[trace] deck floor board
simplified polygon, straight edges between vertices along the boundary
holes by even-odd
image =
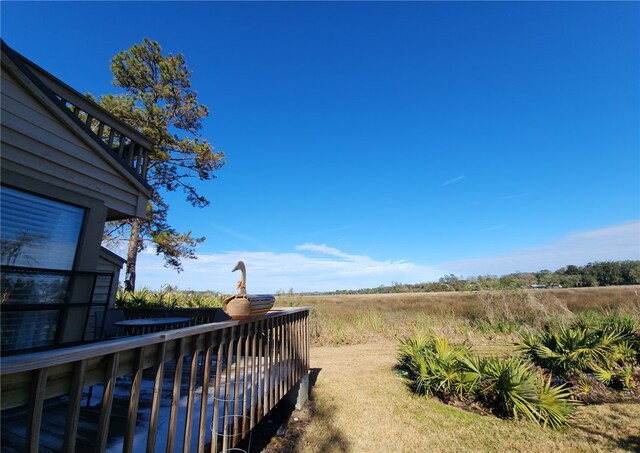
[[[45,405],[40,434],[40,453],[50,453],[62,451],[65,426],[69,401],[65,396],[48,400]],[[85,387],[80,414],[75,451],[94,451],[101,405],[100,401],[102,393],[101,385],[90,389]],[[26,407],[3,410],[1,422],[1,453],[24,452],[26,443]],[[127,426],[131,376],[124,376],[117,379],[109,427],[108,446],[121,443]],[[145,385],[138,410],[139,416],[136,425],[143,429],[149,421],[146,415],[139,415],[149,410],[151,403],[149,383],[152,383],[155,369],[146,369],[142,378]],[[165,362],[162,405],[166,409],[171,403],[175,361]],[[184,360],[182,371],[180,398],[185,397],[189,391],[189,373],[192,359]],[[214,391],[216,362],[212,360],[209,392]],[[223,363],[221,378],[222,389],[225,387],[227,363]],[[230,376],[234,375],[236,366],[235,362],[231,364]],[[202,381],[201,373],[197,372],[199,377],[197,384],[201,390]],[[243,403],[239,402],[236,408],[231,411],[240,410]],[[209,405],[213,404],[213,399],[210,394]],[[261,363],[260,368],[264,371],[265,364]],[[162,448],[162,442],[158,441],[158,448]],[[198,363],[199,371],[204,364]],[[275,387],[276,382],[271,382],[270,386]],[[137,434],[145,438],[147,434]],[[149,393],[145,398],[143,393]]]

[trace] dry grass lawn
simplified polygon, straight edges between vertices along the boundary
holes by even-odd
[[[401,378],[393,374],[397,344],[391,340],[382,342],[336,347],[316,347],[311,350],[314,383],[308,408],[293,413],[287,437],[273,439],[266,452],[306,452],[310,453],[343,452],[365,453],[372,452],[543,452],[638,451],[640,447],[640,404],[607,404],[580,408],[577,413],[574,427],[555,432],[527,422],[516,423],[470,412],[443,404],[437,400],[412,395]]]
[[[480,354],[510,354],[518,337],[512,330],[492,330],[501,323],[519,328],[537,327],[562,319],[571,319],[579,312],[588,310],[629,315],[640,321],[640,286],[624,287],[568,289],[537,291],[460,293],[430,293],[339,296],[289,296],[278,301],[282,305],[303,305],[312,307],[310,323],[312,381],[311,400],[305,409],[293,413],[287,433],[284,437],[275,437],[263,451],[268,453],[391,452],[563,452],[640,451],[640,401],[584,406],[577,410],[572,427],[553,432],[526,421],[513,422],[447,405],[436,399],[414,396],[404,381],[393,372],[399,340],[413,333],[434,332],[457,342],[464,341]]]

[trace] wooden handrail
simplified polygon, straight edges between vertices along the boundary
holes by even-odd
[[[122,309],[123,314],[125,319],[154,318],[185,317],[191,318],[190,326],[216,322],[220,322],[227,321],[231,319],[223,310],[221,307],[203,308],[166,308],[128,308]]]
[[[222,330],[238,325],[256,322],[256,318],[242,321],[225,321],[148,334],[130,337],[124,337],[91,344],[20,355],[4,357],[0,358],[0,376],[21,372],[30,371],[44,367],[49,367],[109,354],[128,349],[138,348],[156,344],[161,342],[184,338],[212,331]],[[259,319],[268,319],[286,314],[308,312],[308,308],[298,308],[282,309],[275,308]]]
[[[226,321],[107,341],[95,344],[2,358],[0,372],[2,379],[0,383],[3,414],[20,406],[26,407],[28,424],[23,446],[25,451],[36,451],[51,440],[51,436],[40,437],[41,430],[46,429],[48,407],[55,403],[57,397],[64,396],[68,406],[65,433],[58,446],[46,445],[54,450],[71,451],[90,448],[96,451],[106,451],[108,440],[106,436],[112,416],[123,418],[123,413],[113,414],[122,404],[114,404],[114,400],[124,398],[115,388],[129,381],[127,423],[121,434],[124,451],[137,451],[141,446],[135,442],[142,436],[152,452],[155,445],[171,445],[184,451],[191,451],[193,442],[197,442],[196,449],[203,452],[206,442],[212,442],[211,451],[225,450],[237,444],[259,420],[308,373],[308,308],[274,309],[263,317],[239,321]],[[82,389],[97,385],[102,389],[99,413],[91,446],[78,444],[78,426],[87,427],[87,421],[80,423],[82,416],[81,403],[90,399]],[[153,386],[150,401],[143,390],[144,370],[155,370],[149,384]],[[163,385],[172,387],[170,405],[160,404]],[[151,412],[143,420],[137,415],[142,406]],[[158,420],[164,410],[169,423],[160,425]],[[171,379],[167,380],[166,366],[174,366]],[[181,389],[187,381],[189,386],[186,395]],[[186,404],[186,410],[177,411],[180,404]],[[147,434],[139,434],[142,423]],[[122,376],[131,376],[130,380],[121,381]],[[183,363],[186,367],[188,376],[183,375]],[[192,432],[198,435],[192,441]]]

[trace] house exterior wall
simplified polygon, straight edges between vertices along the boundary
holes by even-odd
[[[83,208],[85,214],[64,307],[60,309],[55,344],[60,345],[95,340],[102,330],[103,310],[113,305],[119,272],[123,262],[100,248],[105,222],[144,215],[149,193],[122,168],[120,163],[103,152],[93,138],[58,111],[60,107],[52,102],[10,61],[3,54],[1,75],[0,180],[6,187]],[[4,305],[4,288],[2,306],[18,314],[20,302]],[[40,308],[32,305],[23,309],[37,313]],[[105,271],[114,275],[112,280],[100,273]]]
[[[106,249],[102,248],[98,259],[96,280],[93,293],[93,304],[88,315],[87,324],[84,335],[85,341],[90,341],[100,339],[104,337],[103,327],[105,326],[105,318],[109,309],[113,309],[115,299],[118,287],[119,275],[125,260]]]
[[[147,198],[135,186],[125,179],[117,168],[118,162],[108,162],[91,149],[91,144],[69,129],[32,95],[21,84],[3,65],[1,84],[2,88],[1,108],[2,128],[2,176],[9,172],[30,177],[44,182],[54,187],[59,187],[91,197],[102,200],[108,208],[110,219],[132,217],[144,212]]]
[[[96,293],[107,296],[111,304],[108,308],[113,308],[113,304],[117,291],[117,284],[119,280],[119,274],[126,260],[125,260],[106,249],[102,248],[100,254],[97,269],[98,272],[102,272],[115,274],[115,283],[110,289],[104,281],[99,283],[96,288]]]

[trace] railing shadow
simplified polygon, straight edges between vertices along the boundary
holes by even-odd
[[[143,451],[145,443],[147,451],[170,450],[183,444],[185,451],[201,450],[218,435],[227,450],[244,436],[249,425],[262,419],[263,413],[282,406],[294,384],[304,376],[308,366],[307,309],[281,310],[249,321],[211,323],[44,352],[4,357],[0,366],[2,403],[2,451],[27,451],[38,445],[50,451]],[[61,412],[53,411],[60,402],[64,403]],[[222,406],[213,401],[226,401]]]
[[[236,448],[251,453],[256,453],[263,452],[272,442],[276,437],[280,437],[281,441],[277,442],[278,446],[270,446],[268,451],[272,452],[274,451],[291,452],[295,451],[301,432],[289,424],[291,418],[296,408],[289,403],[285,399],[279,403],[253,428],[251,437],[246,439],[237,445]],[[321,369],[319,368],[312,368],[309,372],[309,391],[311,396],[312,389],[316,382]],[[285,427],[287,428],[285,433],[279,436],[278,431],[282,431]],[[311,399],[307,404],[311,405]]]
[[[250,444],[246,440],[236,447],[251,453],[258,453],[266,451],[270,453],[289,453],[301,450],[302,435],[312,420],[317,420],[322,424],[333,425],[331,420],[335,407],[324,403],[321,407],[317,404],[313,390],[322,368],[311,368],[309,372],[309,400],[304,408],[300,411],[295,411],[295,408],[282,402],[278,405],[254,428]],[[329,452],[350,452],[350,445],[348,440],[338,428],[327,431],[316,447],[316,451]],[[285,434],[278,435],[278,431],[288,424]],[[301,417],[294,423],[290,421],[291,417],[297,415]]]
[[[618,447],[629,451],[640,452],[640,435],[633,435],[629,437],[618,442]]]

